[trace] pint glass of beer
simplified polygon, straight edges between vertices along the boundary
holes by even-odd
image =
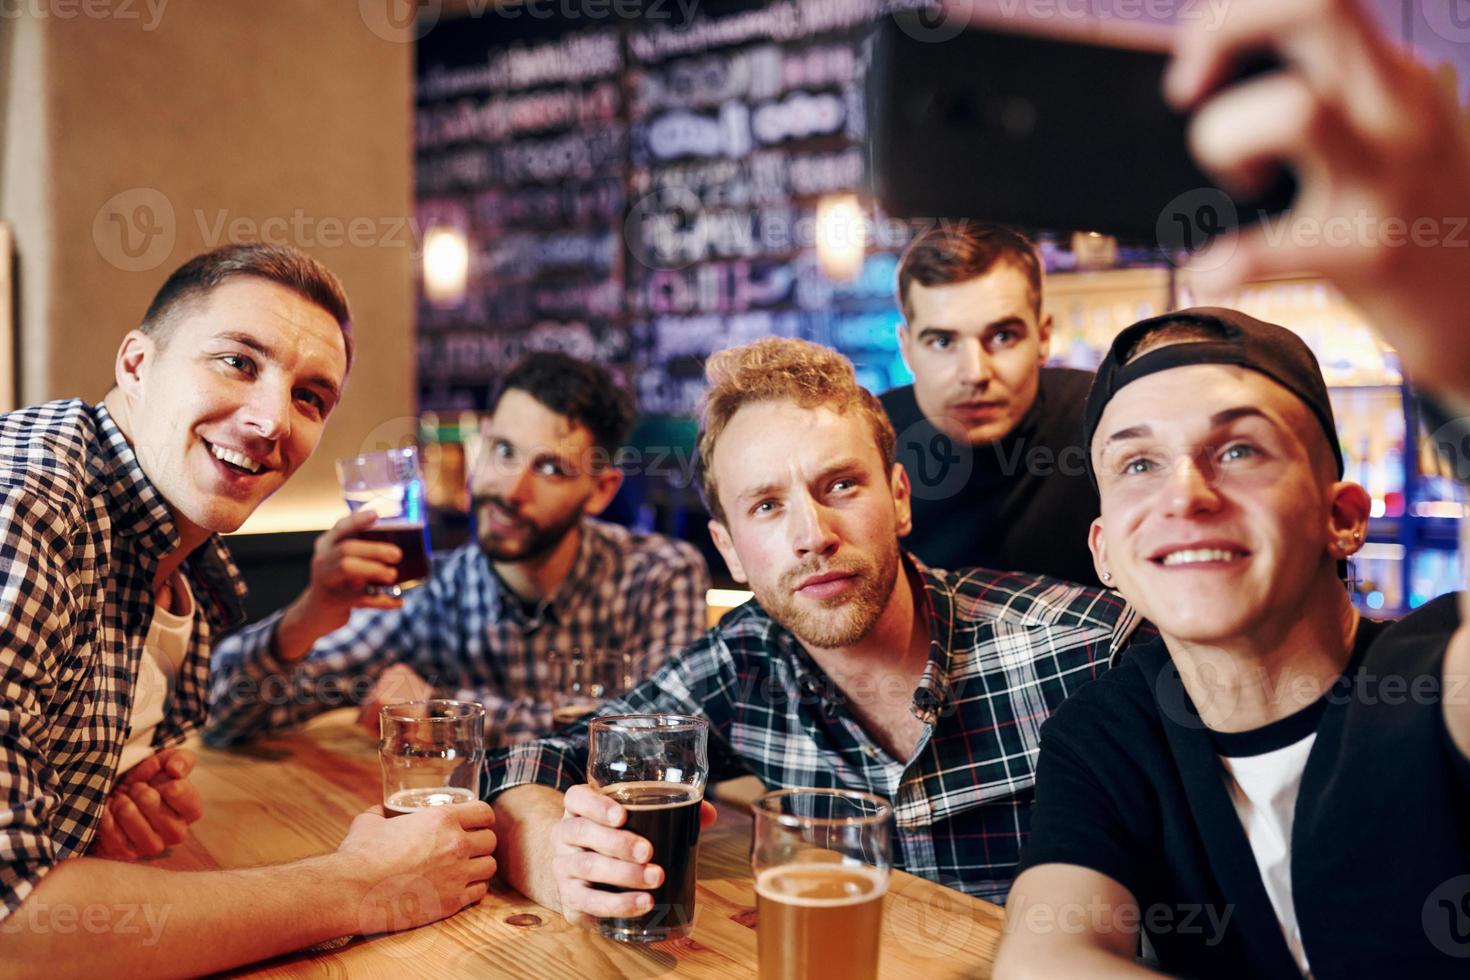
[[[485,756],[484,707],[476,702],[437,699],[388,705],[381,709],[379,754],[383,780],[383,807],[386,816],[393,817],[420,809],[472,801],[479,798],[481,771]]]
[[[417,448],[409,447],[338,460],[336,465],[344,496],[350,512],[371,508],[378,516],[377,522],[356,534],[357,538],[391,544],[401,549],[403,557],[397,566],[397,579],[381,591],[395,596],[426,581],[430,575],[427,518],[424,499],[424,485]]]
[[[648,912],[633,918],[605,918],[598,921],[600,934],[620,941],[646,943],[687,936],[692,930],[694,917],[700,806],[708,774],[708,721],[684,715],[618,715],[594,719],[590,724],[589,782],[626,809],[628,817],[623,828],[648,840],[653,848],[651,862],[664,870],[662,885],[649,890],[654,903]],[[621,892],[632,889],[599,884],[598,889]]]
[[[564,651],[552,651],[548,658],[553,722],[558,727],[571,723],[596,710],[608,699],[625,693],[637,683],[636,666],[632,654],[619,650],[595,649]]]
[[[763,794],[753,806],[752,866],[757,891],[759,977],[763,980],[874,980],[878,974],[883,899],[891,866],[890,847],[891,805],[875,795],[843,789],[784,789]]]

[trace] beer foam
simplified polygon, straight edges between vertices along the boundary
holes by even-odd
[[[647,811],[679,807],[702,799],[702,792],[698,787],[688,784],[659,781],[639,781],[610,784],[600,787],[599,791],[605,795],[612,797],[616,803],[628,810]],[[625,793],[635,793],[641,791],[656,792],[668,795],[680,793],[680,798],[672,801],[653,804],[626,803],[619,796]]]
[[[881,870],[870,866],[831,863],[805,862],[774,866],[761,871],[755,882],[757,893],[765,899],[787,905],[807,907],[834,907],[859,904],[880,897],[886,893],[888,875]],[[849,893],[843,895],[815,897],[801,894],[804,884],[820,882],[829,889],[835,880]],[[851,892],[853,887],[859,887],[861,891]]]
[[[410,813],[418,810],[447,805],[455,805],[474,801],[477,797],[470,789],[461,787],[443,786],[442,787],[414,788],[396,791],[385,800],[384,809],[400,813]]]

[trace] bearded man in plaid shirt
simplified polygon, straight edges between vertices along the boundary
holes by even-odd
[[[894,456],[894,431],[877,399],[857,385],[851,365],[838,354],[804,341],[770,339],[712,356],[698,447],[712,534],[734,577],[750,584],[756,597],[642,685],[597,713],[691,713],[710,721],[711,781],[753,772],[767,787],[844,787],[878,794],[895,804],[894,865],[985,899],[1004,901],[1028,827],[1041,725],[1068,695],[1106,669],[1138,624],[1135,612],[1115,594],[1032,574],[929,569],[900,550],[898,539],[910,528],[910,486]],[[573,920],[642,914],[663,871],[648,864],[649,843],[620,829],[626,811],[586,784],[586,720],[551,737],[492,754],[486,769],[502,827],[498,861],[518,890]],[[622,893],[599,890],[597,883],[636,889]]]
[[[235,529],[311,455],[341,394],[352,352],[347,300],[335,275],[288,246],[239,243],[197,257],[173,272],[116,353],[114,386],[100,404],[60,400],[0,416],[0,972],[22,975],[148,974],[166,964],[202,975],[344,935],[428,922],[481,898],[494,867],[493,811],[482,801],[387,821],[380,813],[360,814],[337,852],[287,865],[236,871],[170,872],[135,863],[181,841],[202,813],[200,795],[188,780],[195,758],[177,745],[203,720],[212,635],[239,623],[244,586],[218,535]],[[378,883],[415,880],[412,903],[385,896],[392,907],[417,909],[411,924],[365,919]],[[436,889],[438,902],[422,901],[425,881]]]
[[[380,705],[439,696],[483,703],[489,745],[512,744],[550,733],[554,726],[553,654],[598,653],[628,657],[620,672],[644,677],[705,632],[709,578],[704,559],[692,545],[652,533],[635,532],[594,518],[612,502],[623,476],[614,462],[635,419],[631,399],[601,366],[558,353],[538,351],[512,367],[501,384],[471,478],[478,539],[448,554],[428,582],[399,599],[377,593],[376,587],[394,582],[398,548],[352,537],[374,519],[369,511],[349,515],[318,539],[310,586],[292,605],[222,641],[216,651],[208,740],[226,743],[291,727],[335,706],[360,702],[359,722],[377,738]]]

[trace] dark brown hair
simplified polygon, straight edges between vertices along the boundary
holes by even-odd
[[[492,412],[507,390],[520,390],[530,395],[540,404],[588,430],[597,446],[610,457],[624,444],[635,422],[635,409],[633,397],[614,381],[610,373],[601,365],[581,360],[560,352],[536,352],[527,355],[513,366],[503,380],[491,406]]]
[[[1042,265],[1035,246],[1023,233],[1005,226],[964,221],[945,221],[924,231],[911,242],[900,259],[897,275],[898,300],[906,318],[910,316],[909,292],[913,282],[928,287],[960,283],[985,275],[1001,263],[1008,263],[1027,277],[1032,305],[1039,318],[1042,298]]]
[[[354,350],[349,304],[343,288],[336,276],[321,263],[290,246],[261,243],[232,243],[196,256],[175,270],[155,295],[144,316],[139,329],[162,345],[166,344],[177,314],[189,304],[202,299],[228,280],[243,277],[257,278],[278,284],[327,312],[341,328],[346,354],[347,368],[351,367]]]

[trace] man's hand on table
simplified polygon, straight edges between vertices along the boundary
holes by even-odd
[[[356,817],[336,854],[349,861],[360,884],[359,933],[370,934],[413,928],[451,915],[486,896],[488,879],[496,873],[494,813],[489,803],[477,802],[430,808],[387,819],[377,807]]]
[[[126,861],[155,856],[186,839],[188,827],[202,816],[202,801],[199,793],[188,778],[196,763],[196,755],[185,749],[167,748],[141,761],[117,781],[105,804],[98,832],[88,851],[89,856]]]
[[[589,919],[607,917],[633,917],[649,910],[653,899],[647,891],[609,892],[594,887],[595,882],[634,889],[655,888],[663,879],[663,869],[651,863],[651,845],[646,839],[620,828],[627,819],[626,810],[589,785],[578,785],[566,791],[563,816],[550,830],[554,850],[553,869],[563,915],[573,924],[587,924]],[[701,827],[707,827],[716,821],[716,809],[707,801],[701,802]]]
[[[378,738],[380,734],[380,713],[382,706],[434,698],[434,688],[421,678],[410,668],[402,664],[395,664],[387,669],[380,675],[361,706],[357,720],[358,724],[374,738]]]

